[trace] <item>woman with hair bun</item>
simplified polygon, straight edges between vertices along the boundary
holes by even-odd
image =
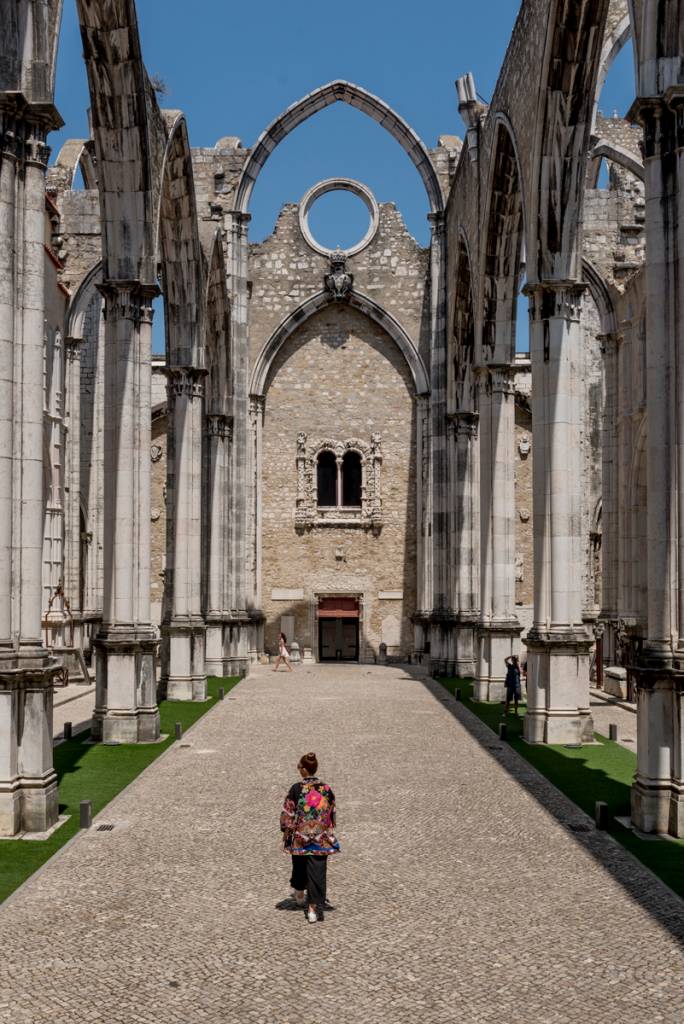
[[[327,862],[329,856],[338,852],[340,848],[334,833],[336,818],[335,797],[331,787],[317,778],[318,761],[315,753],[311,752],[302,756],[297,766],[302,780],[291,787],[286,797],[280,819],[280,826],[284,839],[284,851],[292,856],[292,870],[291,883],[297,905],[307,908],[307,919],[310,924],[324,920],[324,908],[326,900]]]

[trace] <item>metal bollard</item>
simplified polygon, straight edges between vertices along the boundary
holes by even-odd
[[[609,726],[609,739],[612,741],[617,742],[618,738],[618,725],[615,723],[610,723]]]
[[[90,829],[92,822],[92,802],[89,800],[80,801],[80,828],[85,829]]]
[[[69,721],[64,723],[63,734],[65,742],[73,738],[72,726],[72,722]]]
[[[183,728],[182,723],[176,721],[175,726],[175,739],[178,741],[182,739],[183,733]]]
[[[456,688],[454,694],[456,702],[457,701],[461,701],[461,690],[460,688]]]
[[[224,700],[225,696],[225,689],[221,686],[218,690],[218,699],[220,700]]]
[[[507,740],[507,723],[502,721],[499,725],[499,738],[502,742]]]
[[[595,806],[595,821],[597,829],[606,830],[608,826],[609,816],[607,803],[603,801],[596,801]]]

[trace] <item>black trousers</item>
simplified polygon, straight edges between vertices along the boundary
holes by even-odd
[[[317,908],[323,909],[326,899],[326,887],[327,856],[301,855],[292,855],[292,868],[291,885],[293,889],[300,891],[307,890],[309,903]]]

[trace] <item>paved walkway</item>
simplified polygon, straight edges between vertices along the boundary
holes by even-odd
[[[595,689],[591,689],[590,703],[594,724],[594,730],[604,736],[609,736],[609,725],[615,723],[618,727],[618,743],[636,754],[637,746],[637,724],[636,705],[630,706]]]
[[[95,701],[95,685],[71,684],[69,686],[55,690],[54,699],[53,726],[53,733],[55,744],[63,741],[64,724],[68,721],[72,722],[72,735],[88,730],[91,726],[92,717]]]
[[[436,684],[409,677],[401,668],[301,667],[291,675],[257,669],[188,734],[189,748],[176,745],[107,809],[99,820],[119,823],[113,832],[83,834],[0,910],[0,1021],[15,1024],[299,1024],[308,1020],[352,1024],[604,1024],[609,1021],[682,1024],[684,905],[608,837],[586,828],[587,819]],[[323,775],[336,787],[343,854],[330,865],[330,897],[336,908],[322,924],[308,925],[300,912],[275,909],[288,891],[288,863],[278,849],[277,815],[299,756],[313,747],[321,757]]]

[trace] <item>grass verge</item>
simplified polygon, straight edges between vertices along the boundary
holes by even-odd
[[[240,681],[236,676],[227,679],[208,677],[208,700],[204,702],[161,701],[160,706],[161,733],[169,736],[160,744],[125,744],[113,746],[87,744],[90,733],[85,732],[54,749],[54,764],[59,780],[60,815],[69,814],[70,818],[47,841],[0,841],[0,903],[4,900],[73,837],[79,830],[79,805],[81,800],[92,800],[93,815],[98,813],[144,770],[175,742],[175,722],[182,722],[184,732],[212,708],[218,699],[218,690],[221,685],[227,692]]]
[[[598,745],[572,749],[557,745],[529,745],[522,740],[523,717],[525,709],[523,704],[520,719],[509,716],[507,733],[510,746],[583,810],[593,818],[596,800],[608,803],[610,822],[608,832],[680,896],[684,898],[684,841],[653,838],[645,841],[616,822],[615,817],[630,816],[630,791],[636,768],[636,754],[599,734],[595,734]],[[496,733],[502,717],[503,706],[472,701],[473,680],[442,678],[440,682],[452,695],[459,686],[463,704]]]

